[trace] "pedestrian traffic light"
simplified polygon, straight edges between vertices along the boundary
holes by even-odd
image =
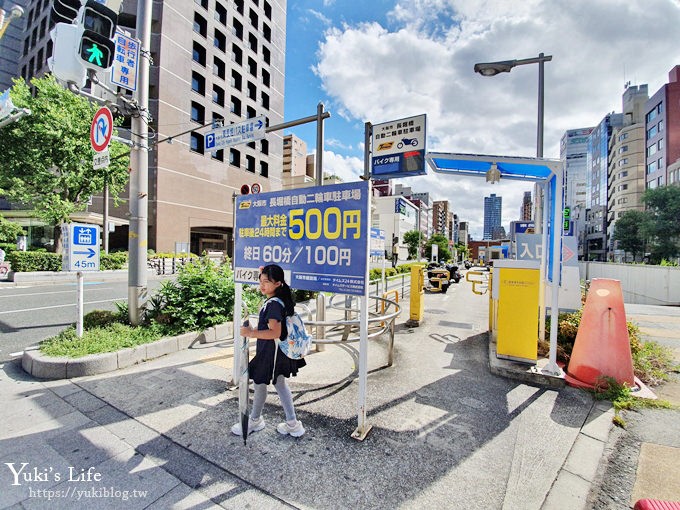
[[[113,40],[116,30],[118,14],[103,4],[92,0],[88,0],[81,9],[79,16],[79,22],[82,32],[77,52],[85,67],[96,71],[109,69],[113,63],[115,52],[115,44]]]
[[[78,45],[80,36],[80,30],[78,26],[70,23],[57,23],[50,33],[52,41],[52,54],[47,60],[48,66],[54,77],[65,86],[72,82],[81,89],[85,84],[87,77],[87,72],[81,60],[77,58],[74,52],[74,48]]]
[[[78,13],[82,5],[80,0],[54,0],[51,12],[51,18],[54,23],[63,23],[72,24],[78,16]]]

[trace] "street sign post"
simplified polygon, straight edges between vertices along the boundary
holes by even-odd
[[[426,174],[425,164],[426,114],[416,116],[375,125],[371,127],[372,135],[372,155],[370,162],[372,170],[371,175],[378,179],[387,179]]]
[[[108,150],[103,150],[105,151],[95,153],[93,157],[93,169],[97,169],[106,168],[110,165],[110,156]]]
[[[212,152],[231,146],[263,139],[266,131],[266,117],[262,115],[242,122],[220,127],[207,132],[205,136],[205,151]]]
[[[83,331],[84,289],[83,271],[99,271],[100,265],[99,225],[70,223],[61,225],[63,246],[62,265],[63,271],[77,271],[77,310],[76,331],[77,337],[82,337]]]
[[[111,83],[131,91],[136,91],[137,87],[137,75],[140,43],[138,40],[128,36],[117,30],[114,38],[115,48],[115,52],[111,72]]]
[[[111,111],[106,107],[101,107],[96,113],[91,124],[90,137],[91,145],[96,152],[102,152],[108,147],[113,131],[113,119]]]

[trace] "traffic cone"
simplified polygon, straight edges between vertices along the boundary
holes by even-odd
[[[609,279],[592,279],[565,378],[568,384],[575,387],[593,389],[597,386],[602,386],[602,377],[611,377],[620,385],[626,384],[630,389],[635,387],[635,378],[620,281]]]

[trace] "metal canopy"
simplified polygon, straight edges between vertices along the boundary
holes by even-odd
[[[426,161],[435,173],[453,174],[467,176],[483,176],[495,162],[497,168],[500,172],[502,178],[517,180],[545,181],[555,174],[561,164],[559,160],[540,158],[534,158],[454,153],[426,153]]]
[[[497,177],[516,180],[535,181],[543,189],[543,213],[537,216],[542,216],[542,252],[540,270],[542,284],[539,297],[540,306],[543,310],[545,306],[544,287],[550,285],[552,291],[551,302],[551,315],[557,318],[559,311],[559,287],[562,257],[562,227],[558,220],[562,217],[563,203],[563,166],[562,161],[551,159],[455,153],[427,153],[425,157],[428,164],[436,173],[453,175],[485,177],[489,171]],[[549,364],[542,369],[544,373],[559,376],[564,374],[556,362],[557,338],[557,320],[552,320],[550,326],[550,341]],[[543,312],[541,312],[540,323],[544,321]],[[550,282],[546,276],[551,275]]]

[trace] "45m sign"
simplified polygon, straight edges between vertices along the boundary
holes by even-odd
[[[369,182],[361,182],[240,196],[236,198],[234,277],[237,283],[257,283],[259,267],[269,264],[277,264],[283,268],[290,286],[296,289],[327,291],[344,294],[363,295],[365,290],[365,277],[367,268],[370,219],[369,214],[370,209]]]

